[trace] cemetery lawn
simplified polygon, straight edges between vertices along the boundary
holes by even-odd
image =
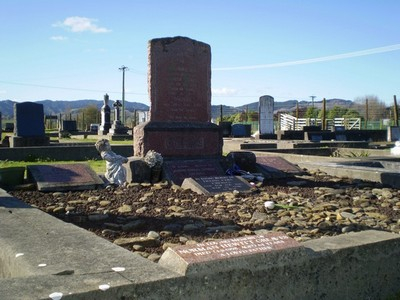
[[[80,163],[84,162],[88,163],[91,168],[97,173],[99,173],[104,174],[106,169],[105,166],[105,161],[103,160],[99,160],[77,161],[62,161],[42,160],[38,160],[30,162],[26,161],[15,161],[1,160],[0,163],[0,168],[11,167],[26,167],[30,165],[42,165],[49,164],[53,165],[57,164],[76,163]]]

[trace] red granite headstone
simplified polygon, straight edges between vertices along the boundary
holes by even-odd
[[[149,92],[151,105],[149,122],[136,126],[134,130],[134,156],[144,156],[148,150],[154,150],[160,153],[164,157],[213,157],[222,155],[222,147],[223,143],[222,134],[219,126],[210,122],[211,118],[211,51],[209,45],[184,37],[174,37],[149,40]]]
[[[154,39],[149,42],[149,68],[150,72],[149,81],[149,90],[151,105],[151,121],[171,122],[209,122],[211,111],[211,53],[210,46],[204,43],[181,37],[168,38]]]

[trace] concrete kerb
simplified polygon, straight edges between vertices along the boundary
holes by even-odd
[[[194,273],[184,276],[132,253],[74,225],[63,222],[37,209],[24,205],[21,201],[10,196],[4,190],[0,190],[0,290],[2,299],[49,299],[49,295],[55,292],[61,292],[64,299],[225,299],[312,299],[324,297],[324,299],[384,299],[400,292],[398,284],[400,277],[400,236],[392,233],[373,231],[354,233],[304,242],[295,252],[279,251],[269,255],[262,253],[240,258],[235,262],[226,259],[227,268],[223,266],[224,261],[219,261],[214,270],[210,264],[206,273]],[[126,268],[122,273],[114,271],[115,266]]]

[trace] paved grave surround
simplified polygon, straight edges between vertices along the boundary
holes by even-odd
[[[190,189],[198,194],[211,195],[230,191],[249,192],[251,191],[252,187],[246,180],[239,176],[209,176],[211,177],[187,178],[182,182],[182,188],[186,189]]]
[[[74,163],[70,164],[40,165],[27,166],[28,179],[36,183],[38,191],[60,191],[83,190],[94,189],[104,184],[103,180],[92,170],[88,164],[84,163]]]
[[[211,49],[209,45],[186,37],[170,37],[150,40],[148,45],[149,53],[149,72],[148,77],[150,101],[150,121],[139,125],[134,128],[134,156],[143,156],[150,150],[155,150],[165,157],[172,157],[221,156],[223,143],[222,131],[218,125],[211,123]]]

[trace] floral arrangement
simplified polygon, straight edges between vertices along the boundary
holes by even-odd
[[[163,158],[160,153],[157,152],[153,150],[149,150],[146,154],[144,158],[144,160],[148,165],[151,169],[152,168],[155,166],[161,166],[163,162]]]

